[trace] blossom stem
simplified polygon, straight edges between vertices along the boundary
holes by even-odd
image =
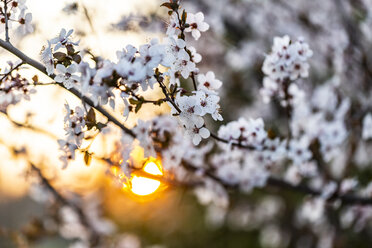
[[[191,77],[193,84],[195,92],[196,90],[197,92],[197,87],[195,77],[194,72],[191,72]]]
[[[162,80],[158,77],[157,76],[157,80],[163,92],[164,96],[165,96],[167,101],[171,103],[174,108],[176,109],[179,114],[182,112],[175,102],[172,100],[167,91],[167,87],[163,84]]]
[[[291,108],[290,101],[291,97],[289,93],[289,89],[290,81],[287,77],[287,79],[285,79],[283,83],[284,85],[284,96],[286,104],[285,108],[286,114],[287,133],[287,148],[289,147],[290,141],[292,137],[291,129],[290,125],[291,119],[292,106]]]

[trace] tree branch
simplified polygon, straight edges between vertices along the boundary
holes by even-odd
[[[14,67],[10,69],[10,71],[4,74],[2,78],[0,79],[0,83],[6,78],[10,75],[11,75],[12,72],[16,70],[21,66],[23,65],[23,62],[20,63]]]
[[[267,185],[273,187],[295,192],[297,192],[318,197],[322,195],[321,191],[313,189],[306,185],[298,184],[300,185],[295,185],[278,178],[273,177],[269,177],[267,181]],[[372,205],[372,198],[361,197],[349,194],[343,194],[335,193],[329,198],[325,201],[332,202],[340,199],[343,205]],[[237,189],[239,186],[239,184],[229,184],[218,177],[213,173],[209,171],[205,171],[204,174],[205,175],[227,188],[233,189]],[[194,171],[198,170],[200,168],[195,167],[187,162],[183,160],[182,163],[185,168],[189,170]]]
[[[37,176],[40,178],[41,182],[53,196],[57,201],[64,205],[71,207],[77,214],[78,215],[82,225],[84,225],[91,233],[90,237],[90,241],[91,245],[96,245],[99,241],[99,235],[93,227],[89,222],[86,216],[81,208],[75,204],[69,201],[65,198],[53,187],[49,181],[43,174],[39,168],[34,165],[34,164],[30,163],[31,169],[36,172]]]
[[[131,130],[125,126],[117,119],[101,106],[95,106],[92,100],[86,96],[82,96],[80,92],[76,89],[74,88],[68,89],[61,84],[57,84],[61,87],[69,91],[73,94],[98,111],[103,115],[111,122],[115,124],[119,127],[126,133],[134,138],[135,138],[135,135],[132,130]],[[54,79],[55,75],[48,75],[45,66],[43,65],[39,62],[29,57],[9,43],[5,41],[0,39],[0,47],[2,47],[22,60],[23,62],[32,66],[51,78]]]
[[[4,6],[4,10],[5,26],[5,37],[6,43],[7,41],[10,45],[9,30],[9,25],[8,21],[9,23],[8,15],[7,10],[8,12],[7,0],[3,0]]]
[[[64,88],[82,100],[108,118],[108,120],[116,125],[120,128],[126,133],[134,138],[136,137],[133,131],[124,126],[122,123],[100,106],[94,106],[93,101],[89,98],[81,95],[79,91],[73,88],[69,89],[65,88],[62,84],[58,84],[59,86]],[[290,183],[283,180],[270,177],[268,180],[268,185],[269,185],[288,190],[295,191],[316,196],[320,196],[321,192],[310,188],[304,185],[293,185]],[[6,41],[0,39],[0,47],[2,47],[16,56],[21,59],[24,63],[28,64],[37,69],[46,75],[48,75],[45,67],[40,63],[32,59]],[[334,200],[338,199],[342,201],[343,204],[348,204],[372,205],[372,198],[365,198],[356,196],[348,195],[344,195],[334,194],[329,200]],[[232,187],[211,173],[205,174],[215,180],[219,182],[227,187]],[[211,135],[211,137],[221,142],[228,143],[230,142],[215,135]],[[175,104],[170,98],[167,93],[165,88],[162,87],[163,92],[168,99],[172,103],[170,104]],[[249,149],[252,149],[252,147],[247,147],[236,143],[232,143],[233,146],[236,146]],[[196,167],[191,166],[190,169],[196,170]],[[48,76],[53,79],[55,75]],[[166,86],[162,84],[163,83],[158,82],[162,86]]]

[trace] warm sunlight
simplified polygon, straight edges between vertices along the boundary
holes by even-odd
[[[154,193],[159,187],[161,183],[160,181],[139,176],[134,176],[131,180],[131,190],[134,194],[142,196],[148,195]],[[158,165],[153,162],[150,162],[144,165],[143,171],[150,174],[155,175],[164,175],[158,166]]]

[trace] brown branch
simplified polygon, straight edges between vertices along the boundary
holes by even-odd
[[[9,32],[9,22],[8,24],[9,20],[8,15],[7,11],[8,13],[8,8],[7,4],[8,4],[7,0],[2,0],[4,4],[4,10],[5,26],[5,38],[6,42],[10,43]]]
[[[14,125],[18,128],[23,128],[28,129],[35,132],[40,133],[44,135],[48,136],[53,139],[58,139],[58,137],[54,134],[48,131],[41,128],[24,123],[18,122],[14,120],[5,112],[0,112],[3,113],[6,118]]]
[[[118,126],[119,127],[126,133],[134,138],[135,138],[135,135],[132,130],[131,130],[125,126],[117,119],[113,116],[105,109],[101,106],[95,106],[92,100],[86,96],[82,96],[80,92],[76,89],[74,88],[68,89],[61,84],[57,84],[61,87],[69,91],[73,94],[98,111],[103,115],[111,122]],[[9,43],[5,41],[0,39],[0,46],[2,47],[22,60],[23,62],[32,66],[51,78],[54,79],[55,75],[48,75],[48,74],[44,65],[43,65],[39,62],[29,57]]]
[[[37,176],[40,178],[42,185],[44,185],[48,191],[52,194],[55,199],[63,205],[69,206],[70,207],[78,214],[81,224],[85,226],[90,232],[90,241],[91,245],[95,246],[99,241],[99,235],[93,226],[90,224],[88,219],[84,212],[80,207],[73,203],[68,200],[63,196],[54,188],[50,182],[43,174],[41,170],[32,163],[30,163],[31,169],[36,172]]]
[[[11,68],[9,72],[3,75],[4,76],[0,79],[0,83],[6,78],[10,75],[11,75],[12,72],[16,70],[22,65],[23,65],[23,62],[20,63],[13,68]]]

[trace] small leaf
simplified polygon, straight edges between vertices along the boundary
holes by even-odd
[[[87,115],[86,116],[86,120],[93,123],[96,123],[96,119],[95,112],[93,108],[89,108],[91,109],[89,110]]]
[[[81,61],[81,56],[77,54],[76,54],[72,56],[73,61],[75,61],[78,65]]]
[[[92,158],[92,154],[87,151],[85,151],[84,158],[85,163],[88,167],[90,165]]]
[[[183,23],[186,23],[187,13],[184,9],[182,13],[182,18],[181,19]]]
[[[172,4],[168,2],[161,4],[160,7],[166,7],[170,9],[172,9]]]
[[[129,101],[129,103],[133,105],[137,105],[138,104],[142,102],[140,101],[139,101],[133,98],[130,98]]]
[[[96,124],[96,128],[99,130],[103,130],[102,129],[107,126],[106,124],[99,122]]]
[[[68,55],[73,56],[75,52],[75,51],[72,45],[66,45],[66,48]]]
[[[53,54],[53,57],[57,59],[59,62],[63,62],[66,58],[66,54],[62,52],[57,52]]]
[[[178,9],[179,6],[178,6],[177,2],[167,2],[160,5],[162,7],[166,7],[174,11]]]
[[[32,78],[32,79],[34,83],[38,83],[39,82],[37,74],[36,76],[35,74]]]
[[[135,113],[136,113],[140,110],[142,106],[142,102],[140,102],[140,103],[136,105],[135,109]]]

